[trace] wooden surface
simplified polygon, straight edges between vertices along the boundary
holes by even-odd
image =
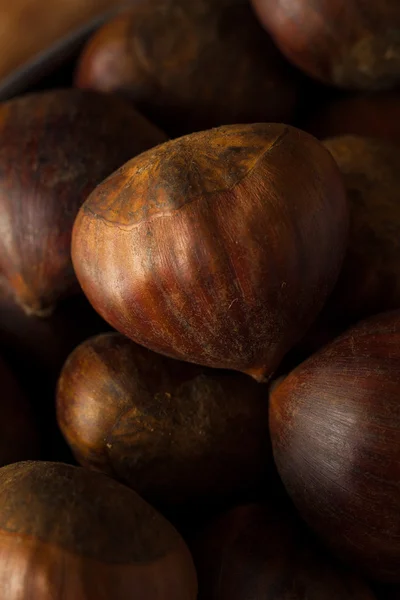
[[[0,0],[0,80],[34,56],[91,19],[107,11],[132,2],[128,0],[12,0]]]

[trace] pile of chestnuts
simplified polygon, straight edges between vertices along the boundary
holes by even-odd
[[[9,600],[368,600],[400,600],[400,4],[398,0],[137,0],[93,33],[73,61],[60,66],[38,86],[0,104],[0,577],[0,597]]]

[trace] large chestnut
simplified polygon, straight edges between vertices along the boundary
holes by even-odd
[[[349,243],[342,271],[334,291],[324,312],[324,320],[330,322],[333,318],[346,322],[354,322],[362,318],[388,310],[400,308],[400,150],[398,146],[384,140],[351,136],[345,136],[327,139],[324,144],[331,153],[340,168],[345,184],[349,202],[350,214],[350,228]]]
[[[159,514],[133,491],[103,475],[60,463],[36,462],[22,462],[0,469],[0,586],[3,597],[9,600],[56,600],[99,600],[103,598],[109,600],[195,600],[197,591],[196,577],[190,553],[177,531]]]
[[[368,577],[385,581],[400,582],[400,380],[400,311],[377,316],[357,325],[299,366],[272,390],[270,401],[270,428],[276,465],[288,492],[304,519],[338,555],[365,571]]]
[[[39,440],[37,429],[29,403],[15,376],[11,371],[7,364],[0,358],[0,387],[1,391],[0,400],[0,467],[17,461],[37,458],[39,450]]]
[[[303,128],[321,139],[349,134],[367,137],[375,137],[385,139],[392,142],[400,143],[400,93],[397,89],[393,91],[368,94],[359,94],[337,99],[328,103],[313,114]]]
[[[277,367],[283,356],[305,332],[321,308],[339,273],[347,241],[348,209],[341,175],[330,153],[313,137],[292,127],[278,124],[231,125],[187,136],[162,145],[130,161],[110,177],[91,194],[79,212],[73,231],[72,254],[75,270],[83,290],[94,307],[112,326],[138,343],[168,356],[208,366],[244,371],[259,380],[267,379]]]
[[[148,0],[136,3],[129,11],[120,15],[100,29],[89,42],[81,57],[76,74],[76,85],[82,88],[90,88],[108,92],[117,91],[132,99],[142,112],[171,134],[184,134],[224,124],[265,121],[288,122],[292,117],[297,102],[299,87],[298,76],[285,60],[257,21],[246,0]]]
[[[268,433],[268,409],[265,387],[240,374],[204,370],[196,366],[166,358],[139,346],[120,334],[110,333],[89,339],[74,351],[65,364],[58,383],[57,398],[58,422],[77,459],[83,466],[103,471],[133,488],[152,504],[165,510],[211,506],[260,485],[266,474],[271,455]]]
[[[252,0],[256,13],[287,58],[310,75],[326,83],[350,89],[369,90],[392,89],[400,83],[400,4],[397,0]]]
[[[79,208],[93,188],[128,159],[166,139],[163,134],[140,115],[125,100],[93,92],[76,90],[58,90],[32,94],[0,104],[0,276],[9,285],[17,300],[28,313],[45,315],[51,312],[58,300],[79,289],[74,274],[70,257],[70,247],[72,226]]]
[[[297,523],[290,514],[286,514],[271,506],[249,505],[235,508],[212,522],[193,543],[193,553],[199,580],[199,600],[274,600],[374,600],[374,596],[363,581],[337,563],[318,546]]]

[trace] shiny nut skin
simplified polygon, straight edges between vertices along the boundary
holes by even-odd
[[[153,353],[117,333],[110,333],[89,339],[75,350],[64,365],[57,387],[57,411],[59,426],[81,465],[110,474],[134,489],[153,505],[172,515],[184,510],[196,513],[256,490],[265,478],[272,463],[268,430],[268,389],[241,374],[207,370]]]
[[[138,343],[167,356],[212,367],[233,369],[248,373],[258,380],[268,379],[279,364],[283,356],[305,332],[322,307],[338,276],[347,242],[348,224],[347,202],[341,176],[329,152],[313,137],[292,127],[278,124],[255,124],[227,126],[183,137],[145,153],[123,166],[92,193],[79,212],[73,231],[72,256],[77,277],[91,304],[112,326]]]
[[[391,582],[400,582],[400,402],[400,311],[394,311],[367,320],[354,327],[303,363],[283,380],[270,394],[270,428],[276,465],[288,492],[303,518],[340,557],[363,571],[369,578]]]
[[[59,597],[68,600],[98,600],[102,598],[117,600],[195,600],[197,592],[196,576],[190,554],[181,537],[167,521],[134,492],[103,475],[60,463],[36,462],[22,462],[0,469],[0,585],[3,597],[9,600],[54,600]]]
[[[348,89],[371,91],[396,88],[400,82],[400,5],[398,0],[252,0],[256,13],[283,53],[294,64],[313,77],[325,83]]]
[[[79,208],[88,195],[103,179],[133,156],[165,140],[165,136],[123,100],[94,92],[70,89],[40,92],[19,97],[0,104],[0,278],[9,286],[17,301],[28,314],[46,316],[51,313],[59,300],[80,290],[73,271],[70,255],[72,225]]]
[[[147,0],[135,4],[129,11],[118,16],[94,34],[84,50],[78,65],[75,80],[77,86],[108,92],[118,92],[131,99],[142,112],[174,137],[200,130],[225,124],[265,121],[291,122],[300,94],[301,77],[285,60],[255,18],[247,0]]]

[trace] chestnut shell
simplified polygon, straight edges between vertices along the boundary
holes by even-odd
[[[199,600],[281,600],[374,600],[375,596],[361,579],[333,560],[299,525],[290,513],[286,513],[268,505],[263,506],[254,504],[235,508],[213,521],[191,545],[199,580]]]
[[[294,503],[306,521],[337,554],[363,570],[368,577],[395,582],[400,582],[400,384],[400,311],[376,316],[354,327],[303,363],[272,390],[270,401],[270,429],[275,461],[282,480]]]
[[[89,42],[80,59],[75,79],[77,87],[95,89],[108,92],[117,91],[129,97],[144,114],[172,135],[184,134],[225,124],[264,121],[288,122],[292,117],[299,97],[300,77],[286,61],[257,21],[246,0],[147,0],[135,4],[129,11],[120,15],[100,29]]]
[[[134,492],[103,475],[59,463],[23,462],[0,469],[0,586],[4,599],[15,600],[26,598],[33,600],[53,600],[58,597],[67,600],[98,600],[103,597],[118,600],[195,600],[197,588],[195,571],[188,549],[176,530],[160,515]]]
[[[254,124],[229,126],[190,135],[162,145],[130,161],[99,186],[89,197],[78,214],[73,230],[72,257],[78,279],[91,304],[115,329],[152,350],[172,357],[208,366],[243,371],[260,380],[268,378],[277,367],[283,356],[305,332],[318,313],[337,279],[347,243],[348,209],[341,176],[329,152],[313,137],[292,127],[278,124]]]
[[[326,83],[349,89],[364,90],[377,90],[392,89],[400,83],[400,3],[396,0],[252,0],[256,13],[285,56],[308,74]]]
[[[9,285],[17,300],[27,312],[45,316],[51,312],[58,300],[79,290],[71,263],[70,250],[72,226],[79,208],[91,191],[107,176],[133,156],[165,140],[165,136],[122,99],[90,91],[70,90],[57,90],[26,95],[0,104],[0,277]]]
[[[77,348],[68,359],[60,375],[57,392],[58,422],[78,461],[83,466],[108,473],[136,491],[152,504],[176,515],[181,509],[203,511],[257,489],[265,477],[272,462],[268,428],[267,388],[242,375],[228,372],[206,371],[196,366],[166,358],[137,345],[119,333],[108,333],[88,340]]]
[[[387,141],[383,140],[353,136],[342,136],[325,140],[324,145],[330,151],[341,171],[346,188],[350,212],[350,221],[349,244],[341,273],[332,295],[324,311],[324,319],[328,322],[334,319],[353,323],[362,318],[400,307],[400,147]]]

